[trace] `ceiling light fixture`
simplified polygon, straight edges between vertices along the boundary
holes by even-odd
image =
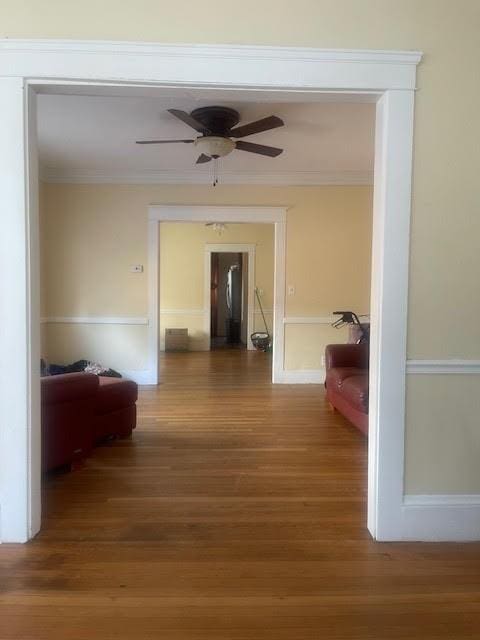
[[[229,138],[217,136],[206,136],[204,137],[200,137],[196,139],[194,144],[198,148],[200,152],[214,159],[225,156],[232,152],[235,148],[235,142]]]
[[[235,149],[236,145],[234,141],[226,137],[216,136],[204,136],[196,139],[194,144],[200,150],[200,158],[211,159],[213,160],[212,171],[212,186],[217,186],[218,182],[218,159],[231,153]]]
[[[213,222],[215,223],[206,223],[206,227],[211,227],[215,233],[216,233],[220,236],[221,235],[227,230],[227,226],[223,223]]]

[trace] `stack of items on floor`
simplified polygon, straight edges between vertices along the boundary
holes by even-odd
[[[99,376],[92,373],[81,372],[42,377],[41,384],[42,424],[42,470],[47,471],[63,466],[70,465],[75,461],[89,455],[96,444],[109,437],[128,437],[136,425],[136,402],[138,393],[137,384],[132,381],[118,378]]]

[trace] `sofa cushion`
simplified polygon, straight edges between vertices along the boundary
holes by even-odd
[[[341,394],[350,405],[362,412],[368,413],[369,393],[369,383],[368,374],[365,373],[360,375],[355,375],[345,378],[341,386]]]
[[[327,370],[326,377],[326,384],[336,391],[339,391],[343,384],[346,379],[352,377],[352,376],[363,375],[365,374],[365,370],[354,367],[337,367]]]
[[[93,422],[99,384],[97,376],[85,373],[74,373],[62,375],[45,377],[41,379],[42,448],[42,471],[48,471],[59,466],[71,464],[76,458],[87,456],[93,445]]]
[[[132,406],[136,402],[138,394],[138,388],[136,383],[130,380],[116,378],[104,377],[99,376],[99,386],[97,402],[97,415],[102,415]]]
[[[355,367],[361,369],[368,369],[369,365],[369,345],[364,343],[362,344],[353,344],[347,343],[345,344],[331,344],[326,346],[325,353],[325,364],[327,370],[334,368]]]
[[[98,377],[95,375],[82,372],[43,377],[41,379],[41,398],[42,406],[64,404],[70,404],[74,402],[81,401],[86,397],[94,396],[97,392],[99,384]]]

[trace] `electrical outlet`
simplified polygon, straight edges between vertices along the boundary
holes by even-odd
[[[287,288],[288,294],[289,295],[294,295],[295,293],[295,289],[294,285],[288,285],[288,290]]]
[[[325,356],[321,356],[321,366],[324,367],[325,367]]]

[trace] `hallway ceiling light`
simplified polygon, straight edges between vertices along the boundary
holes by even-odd
[[[227,226],[223,223],[213,222],[211,223],[206,223],[206,225],[204,226],[211,227],[214,231],[216,234],[221,235],[227,230]]]

